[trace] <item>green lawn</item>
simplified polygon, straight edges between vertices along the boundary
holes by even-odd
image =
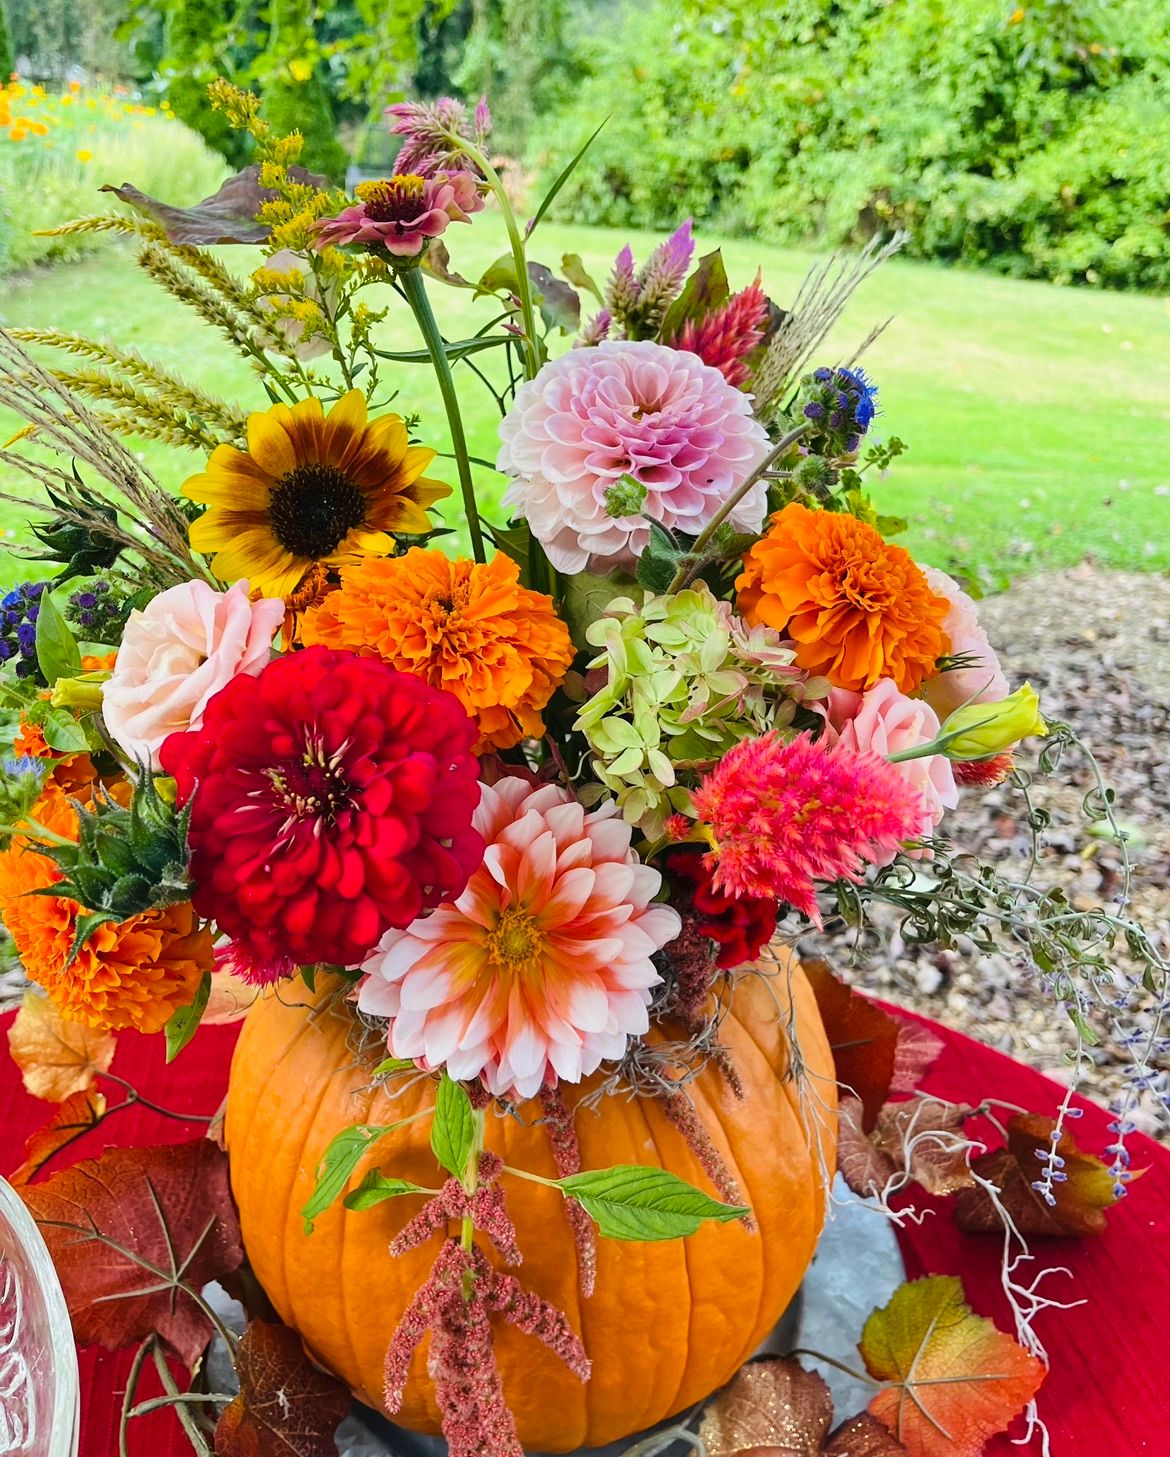
[[[882,268],[855,297],[827,359],[849,354],[872,324],[894,313],[893,322],[864,361],[882,389],[878,431],[901,436],[911,448],[877,488],[881,509],[911,517],[910,545],[926,560],[975,566],[997,577],[1077,561],[1088,553],[1110,566],[1154,570],[1170,566],[1170,304],[1154,297],[1062,289],[896,260]],[[129,255],[112,247],[84,263],[4,281],[0,322],[72,329],[133,346],[223,394],[264,407],[247,365],[216,335],[139,274]],[[723,249],[733,283],[743,285],[762,265],[766,289],[783,305],[810,263],[810,255],[737,241]],[[534,239],[533,255],[555,263],[564,250],[578,251],[601,277],[626,236],[604,230],[543,225]],[[420,437],[445,449],[443,415],[427,367],[398,366],[396,409],[421,413]],[[449,232],[453,266],[471,277],[502,249],[492,219]],[[467,423],[474,453],[494,457],[496,410],[485,390],[461,366]],[[464,337],[489,316],[465,294],[433,286],[440,318],[451,337]],[[200,464],[195,456],[148,444],[141,451],[159,478],[177,485]],[[387,348],[417,348],[413,323],[403,306],[385,326]],[[25,538],[16,512],[0,505],[0,525],[10,541]],[[484,500],[495,500],[499,480],[484,470]],[[20,574],[19,564],[9,559],[0,569],[8,581]],[[654,240],[636,236],[635,251],[643,258]]]

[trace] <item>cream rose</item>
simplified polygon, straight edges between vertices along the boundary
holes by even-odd
[[[272,641],[284,618],[284,603],[276,599],[249,600],[246,581],[220,593],[202,581],[190,581],[163,591],[142,610],[130,613],[112,675],[104,687],[102,711],[110,735],[127,756],[159,768],[158,750],[169,734],[199,727],[209,700],[238,673],[257,674],[270,661]]]
[[[863,694],[840,689],[831,690],[828,705],[828,733],[845,747],[861,752],[871,752],[883,758],[931,741],[939,733],[939,719],[928,703],[902,695],[891,679],[883,678]],[[903,761],[895,766],[910,785],[921,793],[922,819],[918,834],[928,836],[940,822],[946,810],[957,806],[959,797],[950,762],[941,753]]]
[[[975,602],[949,575],[935,568],[923,567],[923,572],[932,591],[950,602],[950,609],[941,626],[950,641],[949,655],[969,658],[972,665],[940,673],[922,684],[922,695],[941,721],[963,704],[1000,700],[1008,696],[1009,687],[996,654],[979,622]]]

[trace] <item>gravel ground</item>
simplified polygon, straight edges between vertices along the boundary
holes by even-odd
[[[1170,675],[1170,580],[1152,575],[1106,572],[1084,564],[1061,572],[1032,576],[981,604],[981,615],[1012,682],[1028,679],[1039,689],[1047,716],[1067,720],[1094,750],[1117,797],[1117,817],[1132,833],[1132,914],[1148,928],[1163,955],[1170,955]],[[865,934],[852,975],[870,990],[960,1028],[1062,1080],[1072,1076],[1066,1054],[1072,1045],[1071,1027],[1033,980],[1022,976],[1004,957],[906,947],[891,915]],[[1121,861],[1115,846],[1084,836],[1079,804],[1091,781],[1083,765],[1069,759],[1053,781],[1037,783],[1036,800],[1053,815],[1040,872],[1045,881],[1062,883],[1079,910],[1109,902],[1120,884]],[[944,826],[953,844],[999,865],[1027,858],[1031,841],[1020,796],[1006,786],[990,791],[968,790]],[[1105,1017],[1094,1026],[1101,1038],[1085,1076],[1086,1089],[1105,1100],[1118,1090],[1127,1055]],[[0,973],[0,1006],[19,995],[19,972]],[[839,965],[850,958],[839,938],[817,946]],[[1152,1100],[1146,1100],[1143,1122],[1157,1131]],[[1133,972],[1123,955],[1116,964],[1122,976]]]
[[[1029,679],[1039,690],[1047,717],[1066,720],[1093,750],[1116,797],[1116,817],[1131,836],[1132,892],[1130,914],[1144,924],[1162,955],[1170,956],[1170,606],[1170,581],[1159,576],[1101,571],[1086,563],[1061,572],[1030,577],[980,604],[982,619],[1013,683]],[[1005,957],[905,947],[892,915],[864,939],[853,976],[869,989],[927,1015],[934,1016],[1066,1082],[1072,1076],[1067,1054],[1074,1041],[1071,1026],[1033,979],[1021,975]],[[1111,843],[1086,837],[1079,807],[1092,781],[1078,755],[1067,758],[1051,781],[1036,781],[1035,798],[1052,816],[1038,878],[1063,885],[1076,909],[1086,910],[1112,901],[1121,883],[1121,856]],[[1000,867],[1030,853],[1031,837],[1020,794],[1004,785],[992,791],[965,790],[960,808],[949,815],[943,828],[956,849],[970,850]],[[1106,1101],[1121,1088],[1120,1072],[1129,1060],[1106,1016],[1090,1019],[1101,1039],[1083,1079],[1084,1090]],[[1160,1133],[1153,1098],[1146,1097],[1137,1118],[1149,1132]],[[1133,963],[1119,954],[1115,969],[1123,976],[1133,976]]]

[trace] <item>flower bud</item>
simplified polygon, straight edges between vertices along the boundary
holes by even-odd
[[[1039,698],[1032,686],[1026,683],[1001,701],[968,704],[952,712],[943,724],[939,737],[946,741],[943,751],[949,759],[970,760],[986,759],[1003,752],[1027,736],[1045,736],[1049,732],[1039,709]]]
[[[53,706],[67,709],[76,712],[98,711],[102,708],[104,683],[112,675],[107,671],[95,671],[70,678],[64,677],[58,679],[51,690],[51,702]]]

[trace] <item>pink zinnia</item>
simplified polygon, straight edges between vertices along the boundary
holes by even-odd
[[[693,795],[695,810],[710,827],[715,888],[737,896],[775,896],[821,925],[814,883],[861,879],[865,862],[881,862],[904,841],[917,835],[921,822],[921,797],[889,762],[874,756],[839,747],[828,749],[804,733],[787,743],[772,733],[736,744]]]
[[[453,221],[470,222],[469,214],[480,211],[484,204],[475,179],[466,172],[457,172],[425,177],[409,174],[359,184],[355,190],[358,201],[335,217],[324,219],[318,224],[317,248],[358,244],[382,249],[398,257],[415,257]]]
[[[545,365],[535,379],[519,386],[511,411],[502,423],[498,468],[514,477],[503,502],[518,509],[558,570],[569,573],[631,567],[650,537],[645,517],[695,536],[767,455],[769,438],[752,416],[750,399],[692,354],[652,342],[609,341],[590,349],[576,349]],[[643,515],[614,518],[607,513],[606,492],[626,473],[646,487]],[[757,481],[728,518],[739,531],[758,532],[766,514],[766,484]]]
[[[662,980],[650,957],[680,932],[680,918],[674,910],[651,902],[662,884],[659,872],[640,863],[630,845],[632,831],[611,805],[591,813],[556,784],[535,788],[524,778],[505,778],[485,788],[472,824],[487,843],[483,863],[460,896],[404,930],[387,933],[364,965],[358,1003],[363,1012],[390,1018],[387,1043],[394,1056],[413,1059],[426,1068],[444,1067],[456,1080],[480,1077],[492,1095],[528,1098],[559,1079],[577,1083],[606,1060],[621,1058],[629,1038],[647,1031],[650,989]]]
[[[688,319],[672,342],[677,348],[695,353],[706,363],[719,370],[729,384],[739,387],[749,380],[751,372],[745,361],[763,339],[769,316],[769,306],[758,275],[752,285],[732,297],[698,322]]]

